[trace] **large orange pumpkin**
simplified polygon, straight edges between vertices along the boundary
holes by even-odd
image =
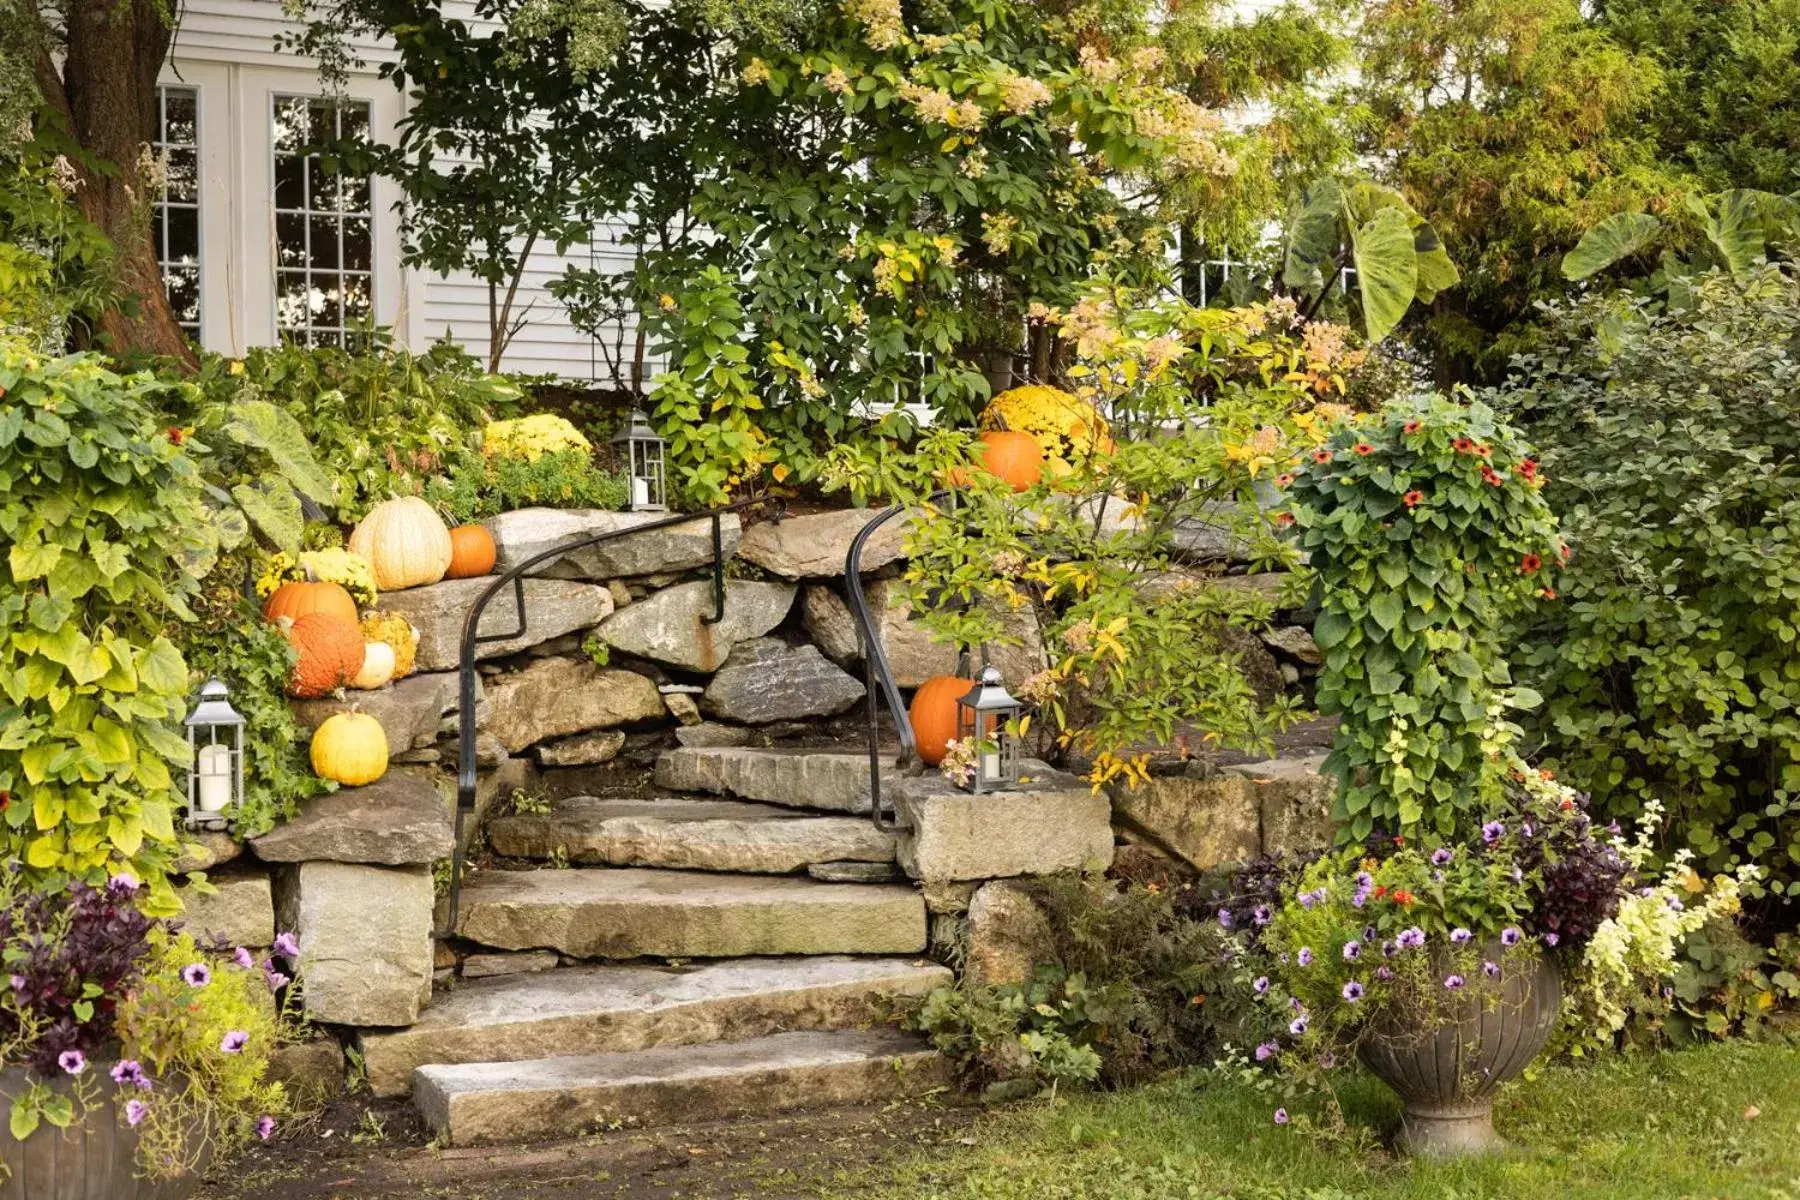
[[[365,654],[362,634],[356,623],[331,614],[312,613],[293,620],[283,618],[280,623],[284,634],[297,653],[289,693],[298,698],[320,698],[353,681],[362,669]]]
[[[344,587],[334,582],[314,581],[296,581],[282,584],[269,596],[263,609],[264,618],[273,622],[285,617],[294,620],[313,613],[324,613],[355,622],[358,618],[355,601]]]
[[[1027,434],[1002,430],[990,430],[979,435],[978,441],[972,448],[976,466],[998,476],[1016,492],[1023,491],[1039,482],[1044,468],[1042,451],[1037,442]],[[967,486],[971,476],[962,468],[955,468],[946,478],[951,487]]]
[[[496,546],[489,531],[483,525],[469,524],[450,529],[452,556],[445,578],[458,579],[488,575],[494,568],[497,556]]]
[[[909,718],[913,729],[918,756],[928,765],[937,766],[946,755],[948,743],[957,736],[957,701],[967,694],[972,684],[970,679],[953,676],[936,676],[926,680],[916,691],[909,707]]]

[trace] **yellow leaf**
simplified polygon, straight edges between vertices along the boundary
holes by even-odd
[[[28,848],[26,858],[29,865],[39,869],[47,869],[56,865],[61,857],[61,848],[58,839],[52,834],[35,839]]]

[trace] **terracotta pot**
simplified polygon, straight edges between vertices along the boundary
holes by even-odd
[[[1396,1020],[1376,1029],[1359,1054],[1367,1068],[1400,1095],[1405,1107],[1399,1147],[1413,1154],[1447,1156],[1489,1152],[1504,1145],[1493,1129],[1492,1110],[1498,1088],[1518,1076],[1543,1049],[1558,1021],[1561,997],[1560,974],[1547,953],[1528,959],[1515,954],[1508,964],[1497,941],[1484,948],[1484,959],[1506,964],[1497,981],[1474,973],[1453,1002],[1444,1005],[1440,1020],[1424,1027]],[[1447,977],[1451,968],[1446,962],[1434,964],[1434,973]]]
[[[188,1200],[200,1182],[198,1175],[156,1181],[139,1176],[137,1162],[138,1134],[126,1123],[123,1112],[124,1095],[106,1076],[113,1064],[95,1062],[88,1067],[102,1098],[88,1113],[85,1121],[64,1130],[44,1123],[20,1144],[7,1133],[0,1138],[0,1158],[11,1173],[0,1183],[0,1200]],[[10,1111],[11,1099],[29,1087],[30,1078],[22,1067],[0,1069],[0,1114]],[[70,1080],[51,1078],[49,1086],[63,1093],[70,1092]]]

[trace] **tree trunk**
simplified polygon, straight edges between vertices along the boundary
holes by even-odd
[[[137,352],[170,357],[191,370],[198,363],[169,306],[150,230],[150,211],[154,200],[138,164],[156,130],[156,81],[173,36],[159,0],[73,0],[67,7],[67,54],[59,77],[46,49],[40,56],[35,75],[46,101],[60,111],[91,161],[76,164],[83,179],[76,196],[80,210],[114,243],[117,282],[125,302],[101,314],[98,331],[100,346],[117,356]]]

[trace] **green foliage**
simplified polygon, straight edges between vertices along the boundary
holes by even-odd
[[[112,246],[98,228],[82,217],[74,202],[75,174],[66,159],[34,141],[16,156],[0,152],[0,332],[28,335],[37,348],[50,352],[61,351],[76,326],[93,319],[111,302]],[[4,63],[6,46],[0,42],[0,63]],[[0,98],[0,108],[11,108],[8,100]]]
[[[1576,282],[1625,260],[1648,254],[1651,250],[1662,248],[1661,288],[1710,269],[1723,269],[1741,279],[1759,262],[1792,245],[1800,234],[1800,200],[1745,188],[1708,195],[1690,194],[1683,199],[1687,226],[1667,227],[1661,219],[1646,213],[1617,213],[1596,224],[1563,259],[1562,274]],[[1675,257],[1686,253],[1688,262]]]
[[[169,388],[148,375],[117,376],[88,354],[46,360],[10,342],[0,342],[0,534],[10,546],[7,574],[0,581],[0,686],[0,792],[8,795],[3,834],[8,858],[22,861],[49,886],[72,876],[98,882],[125,866],[151,886],[151,905],[165,908],[173,901],[162,873],[174,849],[174,816],[180,800],[172,771],[185,767],[189,751],[179,725],[186,712],[188,669],[165,627],[193,617],[189,602],[213,554],[199,470],[155,414]]]
[[[1766,268],[1740,284],[1720,275],[1696,281],[1693,307],[1669,312],[1640,299],[1597,298],[1552,314],[1542,352],[1519,360],[1517,377],[1492,399],[1543,448],[1549,499],[1579,536],[1578,552],[1561,577],[1562,602],[1538,607],[1516,632],[1521,676],[1547,698],[1530,730],[1543,741],[1542,757],[1627,822],[1653,797],[1668,802],[1674,844],[1692,846],[1709,872],[1746,860],[1765,867],[1774,894],[1800,897],[1800,678],[1794,650],[1800,620],[1800,424],[1796,421],[1800,366],[1793,338],[1800,321],[1800,287],[1790,269]]]
[[[1501,620],[1542,592],[1562,548],[1541,491],[1542,480],[1523,440],[1484,404],[1463,405],[1435,397],[1392,402],[1367,419],[1340,422],[1307,461],[1290,491],[1299,547],[1309,554],[1320,602],[1313,635],[1326,656],[1316,690],[1319,709],[1341,719],[1326,767],[1342,781],[1333,810],[1343,835],[1360,841],[1375,830],[1409,835],[1424,829],[1446,835],[1498,803],[1504,770],[1491,741],[1506,707],[1532,702],[1529,693],[1512,691]]]
[[[233,834],[241,839],[255,836],[298,813],[300,802],[335,788],[312,772],[306,753],[308,738],[295,719],[285,693],[293,671],[293,649],[278,628],[263,620],[255,602],[243,594],[243,582],[249,566],[242,555],[231,555],[210,574],[197,607],[197,620],[180,629],[182,649],[190,670],[189,694],[196,694],[207,678],[219,678],[229,686],[232,704],[245,718],[245,796],[228,814]]]
[[[427,479],[472,456],[471,437],[492,417],[508,415],[523,401],[519,390],[502,378],[486,374],[470,356],[442,343],[418,355],[395,347],[381,337],[362,350],[291,346],[254,348],[243,361],[209,357],[199,376],[200,408],[182,414],[203,427],[231,425],[277,464],[291,469],[303,448],[291,442],[291,427],[276,417],[249,430],[236,414],[254,401],[266,401],[297,424],[329,484],[329,495],[321,501],[338,522],[351,525],[373,505],[396,494],[419,495]],[[302,491],[316,485],[298,478]]]
[[[1365,181],[1346,187],[1327,179],[1308,188],[1298,204],[1288,230],[1284,282],[1314,300],[1314,308],[1338,284],[1346,267],[1354,267],[1359,311],[1369,341],[1380,341],[1397,326],[1414,302],[1429,306],[1440,292],[1456,284],[1460,277],[1434,230],[1397,191]]]
[[[1774,1031],[1769,1018],[1800,1004],[1800,940],[1792,933],[1778,933],[1768,947],[1748,939],[1734,922],[1715,919],[1683,940],[1660,1032],[1677,1044],[1730,1036],[1769,1037]]]
[[[544,454],[531,460],[503,456],[462,458],[446,476],[433,477],[424,488],[424,496],[454,524],[477,522],[509,510],[531,507],[622,509],[628,498],[629,481],[623,476],[596,466],[589,451],[569,450]]]

